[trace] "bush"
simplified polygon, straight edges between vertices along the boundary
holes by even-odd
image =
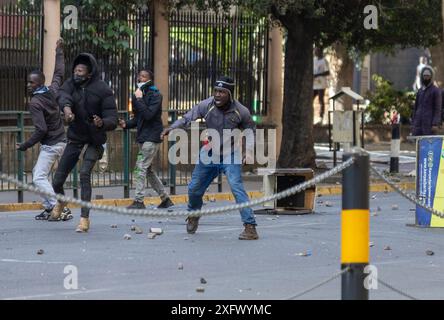
[[[378,75],[373,75],[372,79],[375,83],[376,87],[374,91],[367,94],[367,98],[370,102],[365,111],[366,117],[371,124],[390,124],[394,118],[394,115],[399,114],[402,123],[408,122],[411,117],[415,99],[415,93],[412,91],[401,91],[394,89],[391,82]]]

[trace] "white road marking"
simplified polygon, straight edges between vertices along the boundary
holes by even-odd
[[[63,264],[67,265],[72,263],[70,262],[54,261],[50,261],[32,260],[27,260],[9,259],[0,259],[0,262],[18,263],[37,264]]]
[[[35,299],[49,297],[61,296],[72,295],[78,295],[83,294],[101,292],[110,291],[113,289],[106,288],[103,289],[82,290],[71,291],[67,291],[55,293],[43,294],[24,296],[5,298],[2,300],[18,300]]]

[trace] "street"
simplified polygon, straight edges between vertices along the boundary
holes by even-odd
[[[309,215],[257,215],[259,241],[241,241],[236,238],[243,228],[238,213],[202,218],[196,235],[188,235],[185,230],[185,222],[182,217],[166,218],[143,218],[119,215],[93,212],[90,233],[77,235],[74,231],[79,215],[79,209],[74,210],[75,219],[65,222],[34,221],[36,212],[0,213],[0,299],[220,299],[286,299],[328,278],[338,272],[340,267],[340,219],[341,197],[317,197],[316,213]],[[418,299],[443,299],[444,276],[439,272],[444,264],[444,245],[441,240],[444,230],[407,227],[406,224],[414,223],[414,206],[395,193],[371,194],[371,264],[377,267],[378,277]],[[340,299],[341,282],[338,278],[298,299]],[[370,299],[404,299],[404,297],[378,284],[378,290],[370,290]],[[78,289],[65,289],[66,277],[72,276],[73,267],[78,275]],[[151,240],[146,237],[149,227],[161,227],[164,233]],[[130,230],[132,224],[141,227],[144,234],[136,234]],[[207,203],[205,208],[226,203]],[[124,234],[130,234],[131,240],[124,240]],[[392,210],[392,204],[399,205],[399,210]]]

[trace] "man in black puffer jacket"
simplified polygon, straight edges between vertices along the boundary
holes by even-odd
[[[134,118],[128,121],[120,119],[118,124],[124,129],[129,129],[137,127],[137,133],[136,140],[139,145],[139,151],[135,168],[134,173],[136,189],[134,202],[127,208],[132,209],[144,209],[145,207],[143,200],[145,195],[146,177],[152,187],[161,198],[161,202],[158,208],[167,208],[174,205],[167,194],[161,181],[152,169],[152,163],[160,148],[161,144],[160,134],[163,130],[163,126],[161,117],[162,113],[162,95],[153,83],[153,72],[145,68],[138,73],[137,82],[137,89],[132,98]]]
[[[63,186],[67,177],[78,161],[83,148],[87,146],[83,156],[82,166],[80,170],[81,200],[91,201],[91,172],[96,162],[101,159],[104,150],[102,145],[107,141],[106,131],[115,130],[118,120],[116,103],[111,89],[100,77],[96,60],[90,53],[82,53],[75,58],[72,70],[73,76],[63,84],[59,92],[59,105],[63,111],[65,119],[69,124],[67,135],[68,139],[68,144],[63,154],[53,180],[54,191],[59,194],[64,194]],[[75,231],[79,232],[87,232],[89,228],[89,209],[82,207],[80,223]],[[58,202],[52,212],[50,220],[58,220],[65,204]]]

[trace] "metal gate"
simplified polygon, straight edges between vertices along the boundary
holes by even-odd
[[[105,10],[96,11],[80,6],[78,10],[78,19],[77,28],[65,29],[62,22],[62,36],[65,40],[66,64],[66,75],[70,77],[73,60],[80,52],[91,52],[97,60],[103,79],[110,85],[114,92],[118,103],[118,110],[128,111],[129,100],[135,86],[137,70],[141,67],[147,67],[152,69],[153,61],[153,48],[152,44],[153,28],[152,7],[144,6],[134,11],[109,11]],[[105,38],[110,28],[110,24],[116,18],[125,20],[132,34],[127,37],[118,39],[111,44],[103,45],[99,39],[91,40],[88,35],[94,34],[99,38]]]
[[[212,86],[218,76],[225,75],[233,77],[236,83],[235,95],[239,101],[245,105],[253,115],[267,115],[267,84],[268,30],[266,20],[242,13],[237,12],[232,15],[201,12],[180,11],[172,14],[170,18],[170,66],[169,87],[170,109],[182,113],[188,110],[196,103],[212,94]]]
[[[25,84],[27,74],[33,70],[41,68],[42,64],[43,38],[43,6],[41,0],[36,0],[32,2],[23,1],[16,4],[9,4],[0,6],[0,111],[11,110],[25,110],[27,99]]]

